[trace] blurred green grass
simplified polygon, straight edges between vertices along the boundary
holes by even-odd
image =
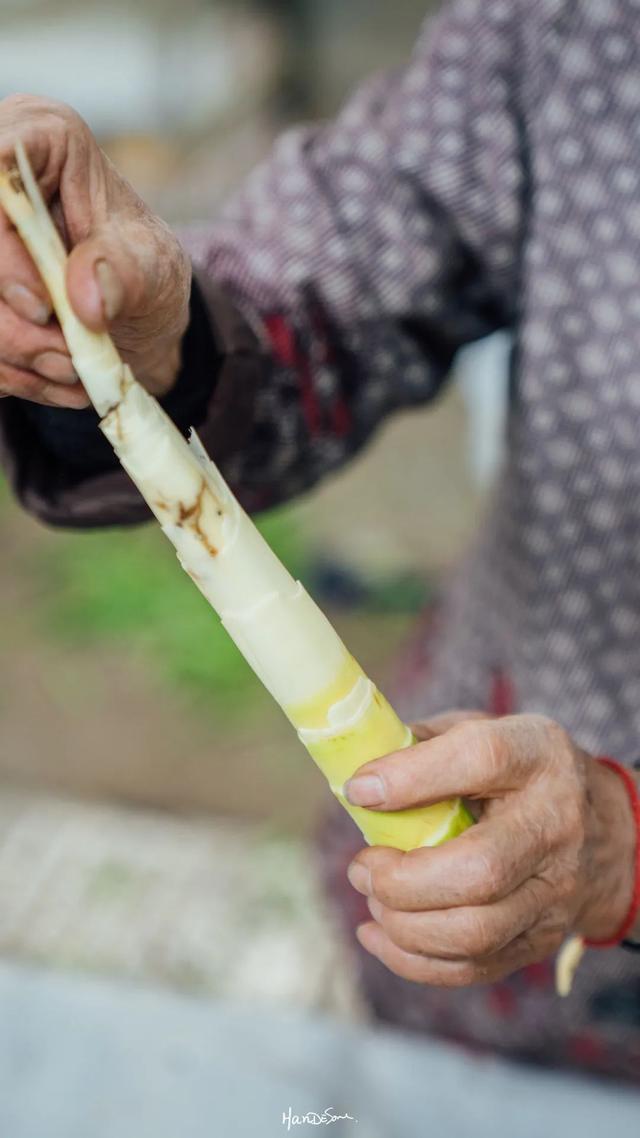
[[[246,714],[260,689],[251,671],[211,608],[179,567],[173,550],[155,526],[133,530],[92,532],[75,535],[57,535],[55,542],[48,543],[31,569],[38,577],[41,614],[45,630],[58,641],[70,647],[100,645],[110,641],[144,654],[160,678],[218,716]],[[303,540],[284,511],[275,511],[261,519],[259,526],[266,539],[294,575],[302,574],[305,562]]]
[[[241,716],[245,721],[265,710],[264,695],[260,684],[211,609],[179,565],[173,550],[156,526],[75,533],[60,532],[47,536],[40,530],[21,531],[20,519],[4,481],[0,478],[0,524],[17,525],[6,551],[5,569],[10,575],[21,574],[30,582],[27,591],[36,634],[67,649],[82,648],[100,652],[110,645],[142,664],[142,668],[208,718],[233,726]],[[328,560],[314,549],[312,533],[302,526],[291,509],[283,508],[262,516],[257,522],[263,535],[294,576],[302,578],[312,594],[337,622],[354,651],[374,660],[391,655],[408,622],[429,598],[433,583],[413,572],[367,575],[339,560]]]

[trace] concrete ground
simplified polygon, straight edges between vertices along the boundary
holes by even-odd
[[[450,1048],[415,1041],[390,1032],[369,1032],[321,1017],[193,999],[106,980],[73,978],[5,963],[0,964],[0,1134],[9,1138],[267,1138],[326,1125],[333,1138],[600,1138],[605,1134],[637,1134],[639,1098],[629,1091],[468,1057]]]
[[[621,1088],[470,1057],[449,1047],[371,1028],[358,996],[350,955],[324,908],[304,841],[280,837],[254,823],[176,818],[164,813],[5,790],[0,798],[0,1137],[22,1138],[267,1138],[306,1126],[329,1125],[335,1138],[595,1138],[607,1132],[635,1134],[640,1110],[640,1096]],[[352,1119],[331,1122],[331,1114],[350,1114]]]
[[[183,819],[164,813],[4,789],[0,798],[0,957],[44,964],[68,971],[102,973],[124,980],[152,983],[194,995],[270,1003],[357,1018],[360,1012],[348,954],[324,908],[306,844],[299,840],[278,836],[265,827],[237,820]]]

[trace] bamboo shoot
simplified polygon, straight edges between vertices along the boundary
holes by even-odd
[[[66,252],[46,207],[22,146],[16,145],[16,166],[0,172],[0,202],[31,254],[48,289],[78,375],[100,417],[100,427],[177,551],[178,559],[219,616],[242,653],[288,717],[302,742],[326,777],[333,793],[356,821],[367,842],[407,849],[438,844],[464,831],[473,820],[460,800],[388,814],[350,806],[342,793],[345,782],[366,761],[412,744],[412,735],[347,650],[335,630],[299,582],[280,563],[240,505],[194,434],[188,443],[157,402],[137,381],[120,357],[110,337],[86,330],[70,307],[65,284]]]

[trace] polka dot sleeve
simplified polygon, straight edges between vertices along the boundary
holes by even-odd
[[[441,386],[457,347],[512,321],[526,190],[525,144],[519,117],[519,88],[527,51],[525,26],[513,15],[518,6],[501,0],[459,0],[426,25],[407,69],[367,83],[332,124],[285,134],[269,160],[253,174],[195,256],[203,270],[229,293],[260,331],[272,362],[255,407],[255,424],[251,442],[226,471],[254,504],[267,504],[300,491],[356,451],[385,415],[396,409],[429,400]]]

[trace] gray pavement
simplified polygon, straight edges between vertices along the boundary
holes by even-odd
[[[366,1027],[349,955],[326,914],[305,844],[235,820],[178,818],[152,812],[5,789],[0,796],[0,1138],[268,1138],[324,1125],[332,1138],[599,1138],[603,1133],[636,1134],[640,1128],[640,1096],[621,1089],[470,1058],[453,1049]],[[321,1121],[326,1107],[359,1120]]]
[[[306,844],[238,819],[180,818],[165,813],[2,788],[0,795],[0,955],[69,970],[95,972],[199,994],[328,1011],[351,1018],[360,1012],[348,953],[326,910]]]
[[[310,1130],[326,1109],[358,1119],[325,1123],[332,1138],[601,1138],[605,1134],[636,1135],[640,1118],[640,1096],[624,1089],[515,1068],[495,1061],[471,1059],[450,1048],[277,1009],[239,1007],[96,978],[82,978],[5,963],[0,964],[0,1134],[5,1138],[267,1138]],[[308,1122],[294,1122],[312,1112]]]

